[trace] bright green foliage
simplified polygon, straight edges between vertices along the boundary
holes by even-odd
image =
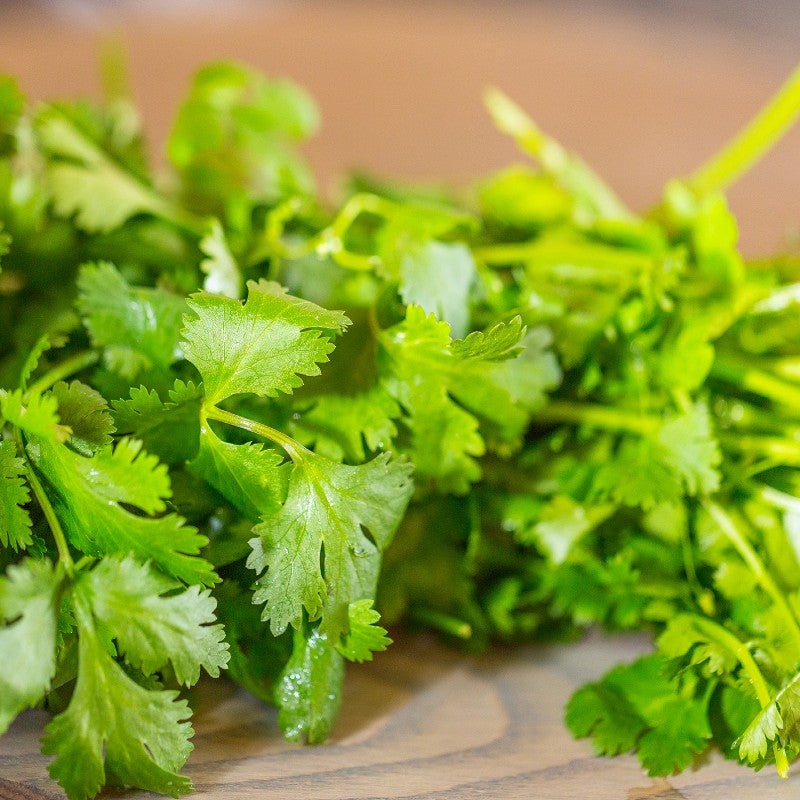
[[[162,402],[155,390],[148,390],[144,386],[130,388],[130,399],[112,401],[114,422],[118,433],[132,436],[143,442],[145,450],[168,464],[176,464],[194,458],[198,452],[200,436],[200,410],[202,394],[194,384],[177,381],[169,393],[170,400]]]
[[[313,446],[316,452],[334,460],[361,463],[368,457],[368,453],[389,449],[397,435],[396,421],[401,415],[400,407],[381,385],[376,385],[363,393],[355,394],[326,394],[312,400],[308,410],[304,409],[299,419],[293,422],[292,429],[294,437],[306,446]]]
[[[597,752],[612,755],[627,751],[637,745],[639,758],[650,775],[667,775],[690,764],[694,754],[704,751],[711,734],[707,717],[707,697],[694,698],[690,692],[691,687],[681,687],[678,681],[666,679],[662,674],[664,664],[658,656],[647,656],[628,666],[617,667],[608,673],[600,683],[590,684],[575,693],[567,706],[566,722],[576,736],[592,735]]]
[[[4,418],[8,422],[29,434],[41,437],[50,441],[59,442],[65,441],[71,433],[70,429],[60,423],[58,412],[58,401],[54,395],[32,395],[25,399],[21,390],[3,394],[0,389],[0,419]]]
[[[588,626],[652,633],[655,653],[579,688],[566,710],[569,728],[608,755],[634,750],[653,776],[685,768],[711,745],[757,769],[773,764],[783,777],[800,748],[800,264],[793,254],[749,262],[738,252],[738,226],[721,192],[769,147],[800,112],[800,69],[745,131],[687,179],[667,183],[661,204],[639,217],[581,160],[545,133],[510,99],[491,89],[485,99],[495,121],[533,161],[486,178],[474,193],[392,184],[361,175],[351,178],[338,209],[314,196],[312,175],[292,146],[316,130],[317,110],[301,89],[233,63],[202,68],[177,114],[167,149],[172,174],[154,175],[123,74],[106,70],[107,103],[51,103],[30,114],[13,80],[0,79],[0,656],[0,730],[32,705],[55,713],[43,743],[54,776],[73,800],[118,784],[179,796],[191,787],[179,773],[190,750],[189,708],[178,692],[223,669],[244,689],[278,706],[278,721],[290,739],[319,743],[330,733],[341,701],[345,661],[367,662],[391,643],[384,627],[412,621],[472,650],[544,636],[573,638]]]
[[[207,257],[200,262],[200,268],[206,276],[203,287],[206,292],[236,299],[241,296],[243,282],[240,268],[230,250],[222,227],[218,220],[213,220],[209,232],[200,242],[200,248]]]
[[[42,745],[44,754],[57,756],[49,767],[50,775],[59,782],[72,800],[94,796],[105,783],[123,786],[134,784],[144,789],[178,797],[192,789],[189,779],[176,774],[193,748],[188,739],[194,734],[189,719],[191,713],[185,700],[178,700],[176,691],[145,688],[134,681],[110,655],[91,611],[90,589],[79,584],[76,588],[74,609],[79,639],[78,679],[68,708],[48,723]]]
[[[338,712],[341,699],[341,686],[344,675],[344,658],[317,627],[307,631],[303,629],[294,630],[292,654],[276,685],[275,700],[279,710],[278,721],[287,739],[291,741],[305,741],[311,744],[320,743],[327,738]]]
[[[52,390],[58,406],[58,413],[61,423],[71,429],[70,442],[72,446],[86,453],[93,453],[111,444],[115,427],[109,411],[107,403],[101,394],[89,386],[78,381],[73,381],[68,384],[62,381],[54,385]]]
[[[210,564],[196,555],[207,540],[174,513],[155,518],[133,513],[121,504],[134,506],[149,514],[163,511],[170,492],[170,483],[166,468],[141,449],[141,444],[135,440],[123,439],[113,449],[108,448],[92,458],[83,457],[59,444],[42,439],[32,443],[30,450],[37,468],[47,476],[54,489],[56,506],[60,519],[72,544],[84,553],[98,555],[134,553],[142,560],[152,560],[167,573],[188,583],[212,584],[217,581]]]
[[[265,448],[259,442],[236,445],[221,440],[207,424],[201,430],[199,453],[188,465],[191,470],[219,492],[247,519],[255,523],[262,517],[277,512],[286,496],[290,467],[276,450]]]
[[[326,310],[314,304],[288,295],[283,287],[273,282],[248,282],[248,297],[245,305],[231,299],[205,294],[194,295],[188,303],[192,313],[187,319],[182,347],[186,358],[196,366],[202,377],[208,402],[217,403],[233,395],[248,393],[271,397],[281,392],[290,393],[302,384],[300,376],[319,375],[318,363],[326,361],[333,347],[324,331],[341,332],[349,322],[343,314]]]
[[[0,733],[4,732],[20,711],[39,702],[45,695],[56,669],[56,633],[58,610],[59,585],[63,576],[46,560],[28,559],[9,568],[5,577],[0,577],[0,650],[3,654],[3,669],[0,675]]]
[[[377,624],[380,619],[380,614],[372,607],[374,602],[370,599],[365,599],[350,604],[349,611],[349,631],[344,640],[337,645],[337,649],[347,660],[359,662],[372,661],[373,653],[385,650],[393,641],[386,635],[387,631]]]
[[[17,457],[15,444],[10,441],[0,441],[0,546],[17,550],[24,549],[32,543],[30,530],[31,526],[31,518],[25,507],[30,499],[30,493],[25,480],[25,467],[23,459]]]
[[[46,106],[36,117],[36,131],[44,152],[50,160],[47,173],[47,185],[53,197],[56,212],[59,216],[70,217],[75,215],[75,222],[78,227],[89,232],[105,232],[118,227],[134,215],[146,213],[169,218],[173,215],[170,203],[114,159],[91,139],[60,106]]]
[[[479,431],[480,418],[498,429],[503,437],[514,441],[521,435],[532,414],[544,404],[544,391],[557,385],[560,370],[547,348],[547,335],[537,331],[524,335],[524,329],[517,323],[488,332],[483,338],[453,344],[449,326],[415,306],[410,306],[404,322],[382,333],[380,340],[379,370],[386,389],[405,410],[411,435],[410,456],[420,477],[434,479],[442,488],[464,493],[481,474],[475,459],[485,452],[485,442]],[[520,346],[521,354],[509,359],[507,351]]]
[[[128,662],[148,677],[170,662],[179,683],[189,686],[198,681],[201,667],[216,678],[229,659],[221,625],[214,624],[216,603],[209,591],[192,585],[179,594],[172,593],[181,585],[128,557],[123,559],[111,557],[103,560],[85,579],[82,589],[91,600],[92,611],[96,619],[115,636],[119,653],[125,656]]]
[[[320,633],[334,640],[348,628],[350,603],[374,596],[382,552],[389,544],[411,496],[412,485],[409,479],[412,467],[406,462],[381,455],[364,465],[356,467],[336,463],[317,455],[305,453],[296,462],[290,478],[287,498],[279,512],[265,518],[254,530],[258,537],[252,541],[253,550],[247,565],[259,573],[266,572],[259,580],[253,601],[265,604],[263,616],[275,634],[282,633],[289,624],[300,629],[304,609],[313,620],[321,616]],[[322,550],[324,554],[324,571],[321,562]]]
[[[77,304],[95,346],[103,349],[107,365],[131,381],[141,372],[152,369],[165,370],[179,357],[178,345],[183,315],[186,310],[185,300],[164,290],[132,287],[111,263],[103,262],[83,266],[78,277],[79,298]]]

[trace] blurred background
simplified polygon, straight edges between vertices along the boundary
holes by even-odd
[[[15,74],[30,99],[100,95],[97,57],[102,43],[117,38],[127,50],[133,95],[142,111],[154,158],[158,159],[175,108],[194,70],[205,61],[231,57],[305,85],[319,102],[323,127],[306,149],[325,191],[334,192],[338,174],[357,166],[393,178],[466,183],[494,169],[522,159],[512,144],[494,131],[482,107],[481,94],[486,85],[498,85],[523,105],[542,127],[579,152],[638,209],[657,201],[664,179],[688,173],[747,121],[796,64],[800,18],[799,0],[584,0],[511,2],[378,0],[367,2],[256,0],[59,0],[30,2],[0,1],[0,70]],[[800,132],[795,131],[751,174],[731,191],[732,206],[740,214],[744,248],[750,253],[773,248],[800,229]]]

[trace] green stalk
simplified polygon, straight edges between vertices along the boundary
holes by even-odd
[[[752,571],[758,583],[774,602],[784,618],[788,628],[798,645],[800,645],[800,627],[783,594],[746,538],[744,534],[739,528],[734,519],[717,504],[708,498],[702,501],[703,506]]]
[[[52,505],[37,475],[33,464],[28,453],[20,429],[14,428],[14,437],[18,450],[22,453],[27,465],[27,477],[36,499],[41,508],[52,534],[59,554],[59,563],[63,565],[66,573],[71,576],[74,571],[74,565],[63,529]]]
[[[720,151],[693,173],[687,181],[690,188],[697,194],[701,196],[726,189],[762,157],[786,133],[800,113],[800,66],[798,66],[769,102],[751,122]]]
[[[201,423],[205,424],[207,419],[212,419],[247,431],[253,434],[269,440],[283,448],[295,463],[302,460],[309,451],[297,441],[277,430],[269,426],[231,412],[223,410],[214,405],[204,405],[201,411]]]
[[[565,189],[586,202],[597,215],[606,219],[625,220],[635,220],[635,216],[617,196],[615,192],[578,156],[568,151],[556,140],[545,134],[521,108],[504,93],[495,88],[488,88],[484,95],[484,103],[499,130],[515,138],[520,149],[536,159],[545,173],[551,176]]]
[[[585,425],[611,431],[635,433],[641,435],[649,435],[656,431],[661,423],[656,417],[623,411],[607,406],[592,404],[573,403],[555,400],[551,402],[547,407],[536,415],[535,421],[541,423],[564,423],[578,425]]]
[[[700,631],[733,653],[742,666],[752,685],[762,710],[766,709],[772,702],[772,698],[763,675],[748,649],[747,645],[722,626],[710,619],[693,615],[692,621]],[[785,750],[775,741],[773,747],[778,774],[784,779],[788,777],[788,761]]]
[[[711,376],[732,384],[739,388],[753,393],[770,400],[790,407],[800,412],[800,387],[779,377],[743,364],[721,358],[716,358],[710,372]]]
[[[420,607],[418,608],[413,608],[410,612],[411,617],[416,621],[422,624],[427,625],[455,637],[466,641],[472,637],[472,626],[467,622],[442,612],[426,608]]]
[[[100,355],[95,351],[83,351],[65,360],[43,375],[28,388],[27,395],[38,395],[50,388],[56,383],[97,363]]]

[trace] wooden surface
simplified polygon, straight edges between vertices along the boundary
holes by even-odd
[[[792,66],[796,53],[789,44],[740,27],[719,31],[703,23],[605,10],[605,6],[572,6],[567,10],[537,3],[488,6],[374,2],[370,4],[265,3],[257,13],[240,4],[238,11],[169,19],[86,17],[68,26],[63,19],[0,11],[0,68],[16,73],[33,99],[76,93],[97,94],[95,43],[113,27],[128,43],[134,89],[154,141],[162,141],[175,103],[194,67],[211,58],[238,57],[275,74],[289,75],[310,88],[322,105],[323,129],[307,151],[327,187],[343,169],[357,164],[397,177],[465,180],[519,158],[510,144],[492,131],[479,102],[482,86],[495,82],[516,97],[546,128],[583,153],[637,207],[656,200],[664,178],[689,171],[752,113]],[[562,726],[562,707],[571,690],[619,660],[632,658],[647,645],[642,639],[594,639],[567,647],[529,648],[471,660],[427,638],[406,636],[373,663],[349,670],[342,715],[331,744],[315,748],[290,747],[279,738],[274,712],[219,681],[200,690],[194,753],[186,769],[204,799],[331,800],[338,798],[421,798],[443,800],[542,798],[741,800],[798,796],[800,775],[781,783],[770,771],[758,775],[714,756],[670,781],[647,779],[634,758],[595,759],[587,742],[574,742]],[[796,133],[732,193],[748,251],[774,247],[800,220],[800,134]],[[37,743],[46,715],[25,713],[0,742],[0,799],[62,796],[48,779]]]

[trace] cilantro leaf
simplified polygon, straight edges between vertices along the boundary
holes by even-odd
[[[129,557],[106,557],[86,576],[83,590],[91,600],[92,612],[96,619],[115,636],[120,654],[145,675],[150,675],[171,662],[178,683],[190,686],[198,681],[201,667],[215,678],[228,661],[228,648],[221,625],[215,624],[216,602],[207,589],[191,586],[176,594],[180,584]]]
[[[449,244],[432,241],[422,245],[409,247],[404,251],[400,266],[400,296],[406,304],[417,305],[449,324],[455,337],[466,335],[469,324],[469,292],[476,275],[475,265],[470,251],[465,245],[457,243]]]
[[[296,439],[306,446],[314,446],[315,452],[337,461],[346,460],[359,463],[366,459],[368,452],[389,449],[398,433],[395,422],[401,415],[400,407],[381,385],[377,384],[364,392],[356,394],[325,394],[298,406],[302,409],[305,404],[308,408],[297,419],[292,421],[292,431]]]
[[[62,381],[55,384],[51,390],[57,402],[60,421],[71,430],[70,441],[73,447],[85,453],[92,453],[103,448],[111,443],[115,427],[108,410],[108,405],[101,394],[87,385],[76,380],[68,384]]]
[[[56,106],[46,106],[37,116],[36,129],[41,145],[50,158],[47,170],[47,178],[57,214],[64,217],[75,216],[75,225],[89,232],[105,232],[118,227],[131,217],[144,212],[169,219],[181,218],[169,202],[105,152]]]
[[[164,371],[181,356],[178,347],[183,316],[187,305],[183,298],[163,290],[130,286],[114,265],[106,262],[83,265],[78,277],[79,296],[77,306],[95,346],[104,349],[107,364],[111,369],[132,380],[141,372],[152,369]]]
[[[0,418],[4,418],[9,422],[27,433],[60,442],[66,441],[71,432],[69,428],[60,424],[57,399],[51,394],[40,395],[35,393],[25,400],[21,389],[8,393],[3,393],[0,389]]]
[[[118,433],[132,436],[142,441],[145,449],[167,464],[177,464],[194,458],[198,453],[200,434],[200,411],[202,400],[202,391],[193,384],[177,381],[169,393],[170,401],[162,402],[156,390],[149,390],[143,386],[130,388],[130,398],[112,401],[114,423]]]
[[[278,707],[278,721],[287,739],[291,741],[306,741],[310,744],[320,743],[328,736],[341,704],[341,690],[344,674],[344,658],[317,627],[307,633],[302,629],[295,630],[292,654],[275,688],[275,701]]]
[[[216,489],[247,519],[256,522],[261,518],[277,512],[286,496],[290,466],[276,450],[267,448],[258,443],[235,445],[221,440],[206,423],[201,429],[200,446],[197,456],[188,465],[189,469]]]
[[[349,660],[358,662],[371,661],[374,652],[384,651],[393,641],[386,636],[387,631],[382,627],[376,624],[380,619],[380,613],[373,608],[373,599],[364,599],[350,604],[349,609],[349,624],[347,636],[337,644],[336,648],[342,656]]]
[[[312,303],[290,296],[278,283],[263,281],[248,283],[248,298],[244,304],[232,299],[206,294],[195,294],[189,301],[191,313],[186,320],[182,347],[187,359],[197,367],[203,379],[208,403],[217,403],[232,395],[248,393],[272,397],[281,392],[289,393],[303,383],[299,375],[319,375],[318,363],[326,361],[333,347],[324,331],[341,332],[350,323],[343,314],[326,310]]]
[[[29,444],[29,450],[38,470],[45,476],[54,489],[58,516],[72,544],[87,554],[96,555],[135,553],[142,561],[151,559],[167,573],[187,583],[213,584],[217,580],[210,564],[196,555],[207,540],[175,514],[154,518],[133,513],[120,504],[132,505],[148,513],[162,511],[170,494],[169,478],[165,467],[143,451],[136,440],[122,439],[113,450],[108,448],[92,458],[86,458],[59,444],[37,438]]]
[[[658,431],[658,442],[664,448],[666,460],[683,479],[690,494],[709,493],[719,488],[720,476],[717,469],[722,459],[717,442],[713,437],[708,409],[704,404],[698,403],[688,412],[666,422]]]
[[[25,469],[24,460],[17,457],[15,444],[11,441],[0,441],[0,546],[10,548],[15,551],[24,549],[32,543],[30,515],[25,508],[30,499],[30,492],[25,479]]]
[[[667,775],[688,765],[695,754],[704,751],[711,736],[708,720],[708,695],[696,699],[685,688],[663,674],[664,660],[656,654],[643,657],[629,665],[615,667],[598,683],[589,684],[576,692],[567,705],[565,721],[575,736],[592,736],[598,752],[614,755],[637,747],[639,759],[650,775]]]
[[[106,782],[124,786],[134,785],[143,789],[179,797],[192,789],[189,779],[176,774],[185,762],[192,748],[189,739],[194,733],[188,720],[191,714],[186,700],[177,700],[177,691],[148,689],[135,682],[109,654],[92,615],[90,594],[84,582],[76,585],[73,594],[73,603],[78,634],[78,679],[68,707],[47,725],[42,743],[43,753],[57,756],[48,768],[51,776],[60,783],[71,800],[80,800],[94,796]]]
[[[58,595],[62,577],[49,561],[29,558],[19,564],[10,566],[5,577],[0,576],[0,650],[3,654],[3,669],[0,673],[0,733],[4,732],[20,711],[39,702],[43,697],[56,670],[56,638]]]
[[[240,268],[230,250],[222,227],[219,220],[213,219],[208,234],[201,240],[199,245],[201,250],[206,256],[200,263],[200,268],[206,276],[203,287],[206,292],[236,299],[241,296],[243,281]]]
[[[265,604],[263,619],[269,619],[273,634],[281,634],[289,624],[300,628],[304,609],[313,620],[321,616],[320,632],[334,639],[348,628],[350,603],[374,596],[382,552],[389,543],[401,519],[413,489],[410,479],[411,465],[382,454],[366,464],[356,467],[336,463],[317,455],[305,453],[295,463],[290,479],[287,498],[279,512],[266,517],[253,529],[257,536],[251,543],[253,550],[247,565],[258,573],[267,572],[259,580],[253,602]]]

